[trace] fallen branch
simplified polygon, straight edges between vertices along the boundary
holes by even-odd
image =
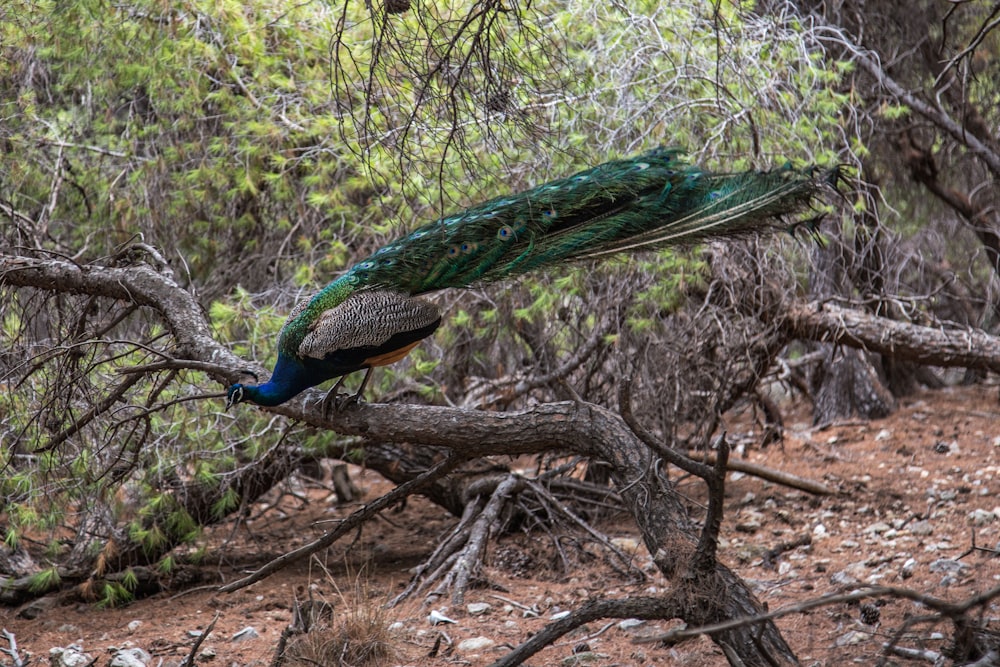
[[[819,482],[805,478],[786,472],[744,460],[731,458],[727,461],[726,470],[734,472],[739,472],[756,477],[785,486],[817,495],[835,495],[838,491]],[[700,459],[710,465],[715,465],[716,457],[714,453],[691,452],[689,456],[696,460]]]

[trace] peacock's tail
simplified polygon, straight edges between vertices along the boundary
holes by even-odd
[[[780,224],[779,217],[803,211],[827,184],[836,184],[836,171],[818,173],[813,170],[784,169],[725,174],[707,172],[684,162],[678,149],[660,149],[633,158],[609,162],[566,178],[549,182],[524,192],[496,198],[424,226],[380,249],[344,276],[355,288],[384,287],[412,294],[502,279],[561,261],[689,242],[707,237],[730,236]]]

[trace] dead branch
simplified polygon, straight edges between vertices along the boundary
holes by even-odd
[[[739,472],[766,480],[784,486],[807,492],[816,495],[835,495],[838,491],[820,482],[801,477],[790,473],[740,459],[734,459],[730,458],[725,465],[728,471]],[[701,459],[711,465],[715,465],[716,457],[713,452],[690,452],[689,457],[696,459]]]
[[[792,337],[821,342],[830,342],[881,354],[896,359],[937,366],[975,368],[1000,372],[1000,339],[981,330],[968,327],[942,325],[936,328],[893,320],[829,302],[795,302],[786,304],[782,313],[784,327]]]

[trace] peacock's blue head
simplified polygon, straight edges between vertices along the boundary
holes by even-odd
[[[230,386],[227,391],[226,404],[225,408],[228,410],[233,406],[248,399],[249,398],[246,385],[237,383]]]

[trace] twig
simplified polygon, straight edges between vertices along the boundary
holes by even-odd
[[[798,476],[793,474],[740,459],[729,459],[726,464],[726,470],[743,473],[785,486],[817,495],[835,495],[837,491],[819,482]],[[716,461],[714,453],[702,454],[697,455],[704,458],[707,463],[714,465]]]
[[[936,664],[941,657],[940,653],[933,651],[897,646],[889,643],[885,643],[882,648],[895,655],[906,658],[916,660],[922,660]]]
[[[10,656],[13,661],[12,667],[25,667],[26,663],[20,656],[18,651],[16,639],[15,635],[4,628],[2,633],[8,644],[9,648],[0,647],[0,652],[4,653]]]
[[[195,664],[195,660],[197,652],[205,640],[212,631],[216,623],[221,616],[221,612],[216,612],[215,616],[211,622],[201,634],[196,639],[184,661],[183,660],[180,667],[191,667]]]
[[[449,472],[466,458],[462,455],[453,454],[418,476],[398,486],[388,493],[351,514],[334,529],[314,541],[274,559],[250,575],[219,588],[219,592],[234,592],[259,581],[293,563],[328,547],[345,534],[358,527],[370,518]]]
[[[526,611],[536,614],[540,613],[537,608],[532,606],[528,606],[522,603],[520,603],[512,599],[496,594],[489,594],[490,597],[500,600],[520,609]]]
[[[868,586],[845,593],[836,593],[824,595],[759,615],[733,619],[710,625],[693,628],[679,628],[660,634],[635,639],[633,643],[653,643],[662,641],[673,642],[703,634],[710,635],[752,624],[756,624],[830,605],[849,603],[873,597],[891,597],[907,599],[929,608],[944,616],[954,618],[959,617],[972,608],[986,603],[1000,595],[1000,585],[972,596],[959,603],[954,603],[921,593],[912,589],[890,586]]]

